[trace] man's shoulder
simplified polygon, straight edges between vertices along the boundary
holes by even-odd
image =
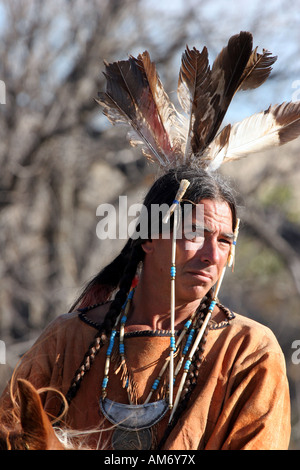
[[[92,330],[91,326],[87,324],[80,319],[80,311],[73,311],[71,312],[62,314],[53,319],[44,329],[40,335],[37,340],[39,342],[47,340],[48,341],[57,341],[61,338],[70,338],[74,336],[80,337],[80,334],[89,334],[88,330]],[[91,332],[90,334],[95,334]]]
[[[275,335],[271,328],[258,321],[245,316],[241,314],[235,313],[235,319],[231,322],[232,332],[233,336],[239,336],[245,340],[252,343],[257,345],[257,347],[262,348],[267,347],[270,351],[270,348],[277,352],[281,352],[281,348]]]
[[[106,303],[72,311],[67,313],[62,314],[52,320],[46,328],[46,330],[50,329],[54,329],[69,328],[73,326],[78,326],[78,324],[87,325],[91,326],[95,328],[99,328],[100,327],[109,308],[111,302],[106,302]]]
[[[46,326],[45,331],[46,332],[54,329],[58,329],[69,328],[73,325],[77,324],[79,320],[79,313],[78,311],[75,311],[71,312],[62,314],[55,318]]]
[[[272,333],[271,329],[266,325],[258,321],[236,312],[233,313],[235,317],[233,322],[236,327],[245,328],[251,330],[255,330],[263,332],[268,334],[269,333],[273,334]]]

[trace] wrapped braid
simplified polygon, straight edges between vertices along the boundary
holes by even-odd
[[[66,395],[66,399],[69,405],[75,396],[85,375],[90,369],[93,362],[97,354],[100,350],[102,346],[106,343],[106,341],[102,334],[99,331],[90,345],[86,353],[80,366],[76,371],[70,387]]]

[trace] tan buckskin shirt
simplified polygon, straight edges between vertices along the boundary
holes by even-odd
[[[168,450],[283,450],[288,448],[290,436],[290,402],[284,357],[276,339],[270,329],[252,320],[236,314],[229,324],[217,327],[208,332],[203,361],[197,382],[186,408],[162,448]],[[60,316],[48,326],[32,348],[23,358],[14,378],[20,377],[28,379],[37,388],[50,386],[60,390],[66,395],[72,379],[96,333],[96,325],[86,323],[76,312]],[[139,333],[125,336],[125,347],[127,363],[132,369],[137,386],[138,397],[144,401],[169,351],[169,336],[158,336],[154,333],[143,334]],[[66,420],[68,425],[77,430],[108,428],[112,426],[101,413],[99,403],[107,346],[103,346],[89,371],[83,379],[77,394],[71,403]],[[119,376],[115,375],[112,366],[107,390],[109,399],[128,404],[126,392],[122,389]],[[92,448],[111,449],[111,429],[89,437],[89,444]],[[51,392],[42,394],[45,410],[57,417],[60,408],[59,399]],[[155,428],[157,443],[163,437],[169,417],[169,412]],[[0,407],[7,409],[10,403],[8,388],[0,399]],[[175,384],[174,393],[178,390]]]

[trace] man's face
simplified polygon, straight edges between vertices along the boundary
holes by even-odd
[[[232,224],[232,216],[230,208],[226,202],[206,199],[200,202],[204,207],[204,217],[197,221],[196,210],[192,218],[193,230],[196,234],[192,240],[183,237],[178,239],[176,247],[176,304],[179,305],[190,302],[203,298],[210,289],[217,281],[221,274],[223,267],[226,265],[233,237]],[[170,287],[171,245],[171,239],[157,239],[150,242],[146,242],[151,249],[149,253],[157,276],[154,280],[157,284],[157,288],[165,290],[166,295],[169,295]]]

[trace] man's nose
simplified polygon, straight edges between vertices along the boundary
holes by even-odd
[[[218,245],[216,240],[215,240],[211,238],[205,240],[202,249],[198,251],[200,251],[200,258],[202,262],[208,265],[215,264],[217,264],[220,258],[219,253]]]

